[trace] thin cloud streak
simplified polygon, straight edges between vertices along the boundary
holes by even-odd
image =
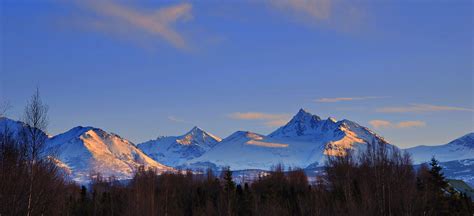
[[[319,20],[324,20],[329,18],[332,12],[332,0],[314,0],[310,1],[306,0],[269,0],[268,2],[274,7],[284,10],[284,9],[294,11],[292,12],[300,13]]]
[[[183,3],[151,10],[145,10],[131,7],[128,5],[124,5],[111,1],[77,1],[78,5],[95,14],[92,18],[93,20],[90,24],[94,29],[102,31],[112,30],[116,33],[133,34],[137,35],[145,33],[166,41],[179,49],[187,49],[188,45],[182,34],[177,31],[174,26],[178,21],[186,21],[192,19],[192,13],[191,15],[192,5],[189,3]],[[132,30],[124,31],[127,28],[132,28]]]
[[[253,120],[271,120],[280,119],[284,117],[285,117],[289,116],[285,114],[272,114],[257,112],[247,112],[243,113],[239,112],[236,112],[229,115],[229,116],[234,119]]]
[[[418,127],[422,127],[426,126],[426,123],[422,121],[403,121],[405,122],[400,122],[395,126],[398,128],[403,128]]]
[[[391,128],[405,128],[420,127],[424,127],[426,126],[426,122],[420,121],[402,121],[397,123],[393,123],[389,121],[383,120],[373,120],[369,121],[369,124],[376,129]]]
[[[362,26],[363,21],[366,16],[366,12],[362,8],[362,4],[359,2],[332,0],[266,0],[265,2],[272,8],[292,15],[312,24],[324,25],[344,31],[352,31],[360,29]]]
[[[280,119],[278,120],[274,120],[265,122],[265,125],[268,127],[277,127],[285,125],[288,121],[287,119]]]
[[[409,106],[391,107],[385,107],[376,109],[376,112],[387,113],[408,113],[413,112],[417,113],[428,112],[451,111],[457,111],[474,112],[474,109],[470,108],[457,107],[449,106],[444,106],[425,104],[410,104]]]
[[[287,123],[289,118],[290,118],[290,115],[286,114],[273,114],[257,112],[247,112],[243,113],[239,112],[234,112],[236,113],[229,114],[229,117],[233,119],[244,120],[259,120],[264,121],[263,124],[268,127],[276,127],[281,126]]]
[[[344,97],[326,98],[320,98],[315,100],[316,102],[321,103],[333,103],[347,101],[355,101],[364,100],[377,99],[381,99],[386,98],[388,97],[372,96],[366,96],[362,97]]]
[[[368,122],[370,123],[369,124],[373,127],[377,129],[382,128],[386,128],[391,126],[392,124],[391,122],[384,120],[372,120]]]

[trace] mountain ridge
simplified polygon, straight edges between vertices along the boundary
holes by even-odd
[[[434,156],[438,160],[443,162],[466,159],[474,159],[474,133],[469,133],[465,135],[455,139],[446,144],[430,146],[424,145],[417,146],[404,149],[411,154],[413,159],[415,163],[420,163],[427,162]]]

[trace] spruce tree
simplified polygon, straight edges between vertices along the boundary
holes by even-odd
[[[439,164],[438,160],[433,157],[430,163],[430,167],[431,167],[429,171],[430,175],[429,187],[431,191],[431,201],[429,204],[433,213],[440,215],[449,215],[449,201],[447,197],[449,189],[448,191],[449,186],[442,172],[442,168]]]

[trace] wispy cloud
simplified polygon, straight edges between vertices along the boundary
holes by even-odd
[[[236,119],[253,120],[272,120],[279,119],[289,116],[286,114],[272,114],[257,112],[247,112],[243,113],[239,112],[236,112],[229,115],[232,118]]]
[[[269,127],[277,127],[285,125],[288,121],[288,119],[284,118],[286,119],[281,119],[269,121],[265,122],[264,124]]]
[[[449,106],[444,106],[425,104],[411,104],[407,106],[391,107],[385,107],[376,109],[376,112],[389,113],[402,113],[417,112],[415,113],[428,112],[449,111],[457,111],[474,112],[474,108],[468,108]]]
[[[263,121],[263,124],[269,127],[274,127],[281,126],[287,123],[287,122],[290,117],[290,115],[286,114],[273,114],[258,112],[243,112],[245,113],[240,112],[236,112],[229,115],[230,118],[242,120],[259,120]]]
[[[295,16],[311,23],[324,24],[346,31],[352,30],[360,27],[365,16],[366,12],[362,9],[361,2],[329,0],[268,0],[266,1],[271,7],[280,11],[289,13]]]
[[[401,128],[418,127],[422,127],[426,126],[426,122],[420,121],[402,121],[404,122],[400,122],[397,124],[396,125],[397,128]]]
[[[389,121],[383,120],[373,120],[369,121],[369,124],[373,127],[377,129],[380,128],[389,127],[393,124]]]
[[[332,7],[333,5],[331,0],[310,0],[312,1],[304,0],[269,0],[268,2],[273,6],[280,9],[285,10],[289,10],[297,13],[301,13],[316,19],[323,20],[329,18],[332,12]]]
[[[178,49],[187,49],[188,45],[182,34],[175,28],[175,24],[181,21],[186,21],[192,19],[192,5],[189,3],[183,3],[165,7],[150,9],[141,9],[127,5],[108,0],[100,1],[85,0],[83,1],[76,1],[78,5],[83,7],[86,11],[94,13],[94,16],[88,17],[90,26],[97,30],[106,31],[113,31],[114,35],[118,33],[136,35],[145,33],[152,36],[163,40],[171,44]]]
[[[372,120],[368,122],[371,126],[377,129],[386,128],[405,128],[418,127],[422,127],[426,126],[426,123],[422,121],[403,121],[396,123],[384,120]]]
[[[365,96],[363,97],[344,97],[326,98],[320,98],[315,100],[316,102],[321,103],[331,103],[347,101],[357,101],[362,100],[379,99],[386,98],[388,97],[372,96]]]
[[[178,118],[174,116],[169,116],[167,117],[169,121],[180,123],[182,123],[187,122],[185,120]]]

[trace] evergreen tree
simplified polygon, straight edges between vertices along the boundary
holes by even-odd
[[[448,195],[450,198],[449,189],[449,185],[444,176],[442,172],[442,168],[439,164],[439,161],[432,157],[430,164],[430,169],[429,171],[430,177],[428,181],[429,197],[430,199],[428,204],[429,208],[428,212],[430,212],[436,215],[449,215],[449,202]]]
[[[436,158],[434,156],[431,160],[430,165],[431,168],[429,172],[431,174],[432,180],[432,184],[434,184],[436,190],[440,192],[440,193],[444,193],[448,191],[448,183],[445,178],[443,173],[441,172],[442,168],[439,164],[438,160],[434,159]]]
[[[229,167],[225,167],[223,171],[222,175],[224,187],[224,195],[226,198],[226,204],[225,206],[226,210],[226,214],[230,216],[230,215],[234,215],[236,205],[235,192],[235,187],[236,187],[235,183],[232,178],[232,172]]]
[[[225,167],[223,171],[222,177],[224,181],[224,188],[226,192],[229,192],[234,191],[236,186],[234,181],[233,180],[232,176],[232,172],[229,167]]]

